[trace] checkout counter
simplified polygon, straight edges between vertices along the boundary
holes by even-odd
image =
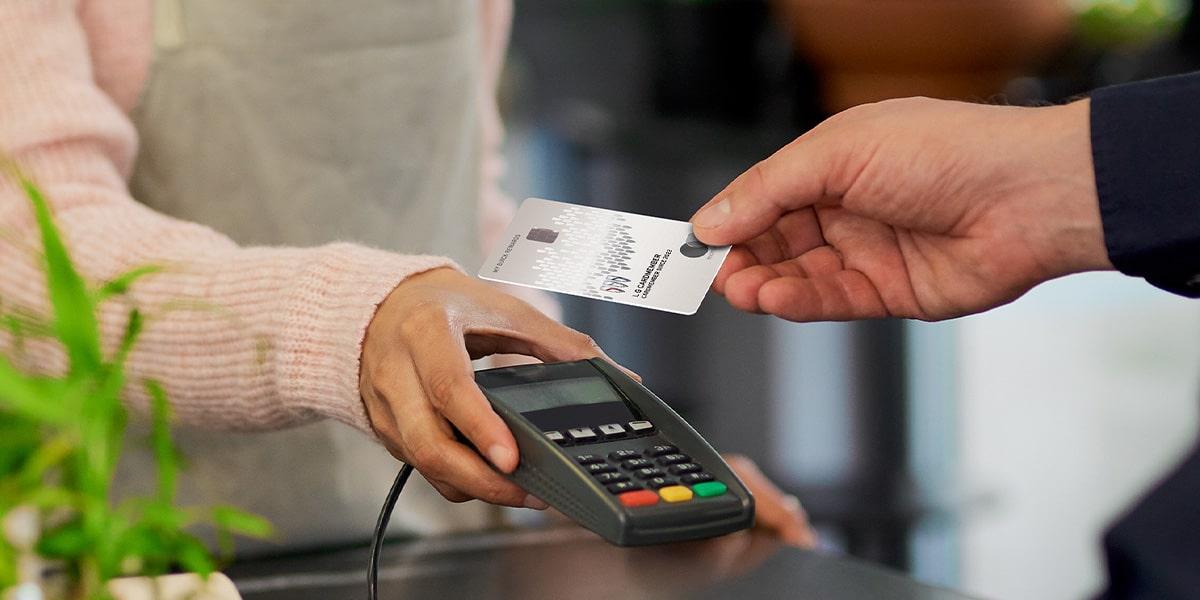
[[[594,598],[642,600],[766,599],[827,600],[967,600],[971,597],[918,582],[902,574],[860,560],[787,547],[758,532],[743,532],[708,541],[629,548],[616,547],[580,527],[566,526],[554,528],[392,541],[383,546],[378,573],[379,598],[391,600],[425,599],[520,600],[586,600]],[[357,600],[367,596],[366,571],[370,549],[363,547],[283,558],[261,559],[239,563],[225,570],[246,600]]]

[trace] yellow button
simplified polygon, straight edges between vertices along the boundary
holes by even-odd
[[[692,490],[684,486],[677,485],[660,488],[659,493],[660,497],[665,501],[670,503],[683,502],[692,499],[693,495]]]

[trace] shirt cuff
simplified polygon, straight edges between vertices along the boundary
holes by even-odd
[[[1091,96],[1091,128],[1093,157],[1106,246],[1113,266],[1127,275],[1137,276],[1162,289],[1188,297],[1200,297],[1200,72],[1097,89]]]

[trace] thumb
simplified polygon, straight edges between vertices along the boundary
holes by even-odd
[[[743,243],[768,230],[783,214],[810,206],[824,197],[832,164],[829,156],[816,152],[807,136],[801,136],[768,158],[751,167],[694,214],[691,220],[697,239],[709,245],[725,245]]]

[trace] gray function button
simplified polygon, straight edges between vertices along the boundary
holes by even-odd
[[[649,468],[644,468],[633,471],[634,475],[640,479],[647,479],[661,477],[665,474],[658,468],[651,467]]]
[[[584,468],[591,473],[594,474],[610,473],[617,472],[617,467],[605,463],[586,464]]]
[[[615,483],[629,481],[629,479],[626,475],[616,472],[608,472],[602,473],[595,474],[596,480],[603,484]]]
[[[607,461],[603,456],[594,454],[582,454],[576,456],[576,461],[580,464],[585,465],[597,463],[603,463]]]
[[[691,458],[688,455],[680,453],[673,453],[660,456],[657,459],[660,465],[669,465],[691,462]]]
[[[628,481],[624,481],[610,484],[606,486],[610,493],[615,494],[619,494],[630,491],[642,489],[641,485]]]
[[[654,466],[652,462],[643,458],[635,458],[624,461],[621,465],[623,469],[630,470]]]
[[[626,436],[626,430],[621,425],[613,423],[615,424],[607,424],[599,426],[600,432],[607,438],[616,438]]]
[[[680,481],[685,484],[693,484],[706,482],[715,480],[715,476],[707,472],[695,472],[693,473],[685,474],[679,477]]]
[[[670,485],[674,485],[673,481],[665,477],[653,477],[643,480],[643,482],[646,486],[652,489],[658,489]]]
[[[647,433],[654,430],[654,426],[651,422],[643,420],[633,421],[628,423],[629,430],[636,434],[641,433]]]
[[[655,445],[647,449],[644,453],[646,456],[657,457],[680,452],[677,446],[667,444]]]
[[[669,467],[669,472],[674,475],[679,475],[693,473],[702,471],[702,468],[697,463],[682,463]]]
[[[579,442],[594,441],[597,437],[596,433],[589,427],[581,427],[577,428],[568,429],[567,434],[573,441]]]
[[[555,442],[559,444],[563,444],[567,442],[566,438],[561,432],[557,431],[549,431],[544,434],[547,439],[551,441]]]

